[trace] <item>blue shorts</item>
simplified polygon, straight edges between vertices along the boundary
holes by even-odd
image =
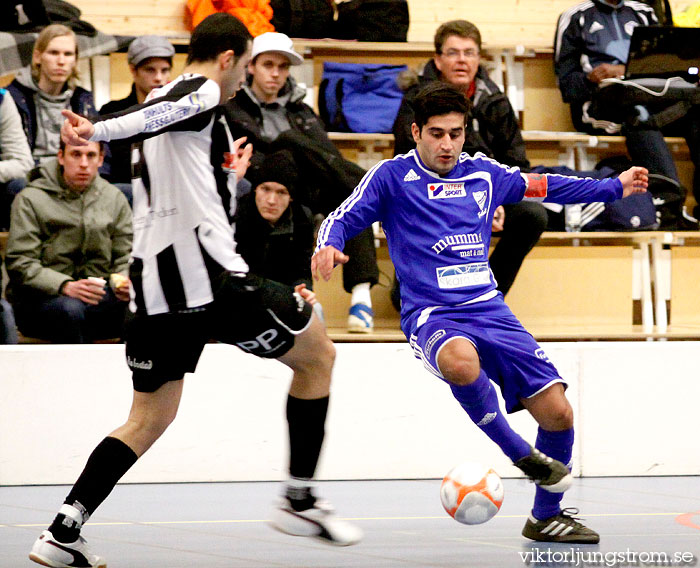
[[[473,344],[479,356],[482,369],[499,386],[506,404],[506,410],[510,413],[523,409],[520,399],[532,397],[557,382],[567,386],[543,350],[512,313],[500,294],[493,299],[463,306],[435,308],[430,314],[426,322],[411,332],[410,341],[416,357],[422,360],[427,369],[444,380],[437,363],[438,354],[446,343],[457,337],[465,338]]]

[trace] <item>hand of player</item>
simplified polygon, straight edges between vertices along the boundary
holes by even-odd
[[[77,146],[82,146],[87,144],[94,133],[94,127],[90,120],[75,113],[67,109],[61,111],[66,119],[61,129],[61,137],[66,144]]]
[[[333,267],[338,264],[344,264],[350,259],[347,255],[332,246],[327,246],[322,248],[314,254],[311,260],[311,270],[315,280],[319,280],[320,277],[327,281],[331,278]]]
[[[88,279],[80,279],[82,280],[69,281],[62,287],[62,294],[77,299],[91,305],[97,305],[105,294],[104,286],[98,283]]]
[[[588,80],[597,84],[603,80],[609,78],[621,77],[624,73],[624,66],[605,63],[603,63],[594,68],[587,76]]]
[[[641,193],[645,192],[648,186],[648,169],[641,167],[635,166],[620,174],[618,179],[623,183],[623,198],[635,193]]]
[[[492,232],[498,232],[502,231],[504,227],[505,215],[505,211],[503,206],[498,206],[494,213],[494,216],[492,222]]]
[[[308,304],[313,305],[317,303],[316,295],[313,291],[308,289],[305,283],[297,284],[294,289],[295,293],[299,294]]]

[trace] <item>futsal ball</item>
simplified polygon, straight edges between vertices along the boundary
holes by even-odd
[[[459,465],[452,469],[444,478],[441,485],[440,496],[442,504],[448,514],[461,523],[469,525],[481,524],[486,522],[496,515],[500,508],[504,497],[504,491],[501,478],[494,470],[477,463],[468,462]]]

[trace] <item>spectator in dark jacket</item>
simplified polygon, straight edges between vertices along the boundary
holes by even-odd
[[[662,228],[675,229],[698,229],[698,222],[685,216],[681,204],[685,197],[685,191],[681,188],[676,167],[663,135],[686,137],[694,166],[693,190],[696,200],[700,203],[700,106],[696,105],[674,117],[669,123],[659,127],[651,117],[672,105],[661,97],[659,103],[641,106],[627,103],[624,99],[610,103],[602,103],[595,95],[603,79],[618,78],[623,75],[628,57],[632,33],[636,26],[658,25],[658,21],[653,7],[643,2],[620,0],[594,0],[580,3],[559,15],[555,40],[554,67],[563,101],[570,104],[572,120],[577,130],[596,135],[622,134],[626,136],[627,149],[634,163],[648,168],[651,173],[668,179],[661,190],[650,184]],[[695,217],[700,213],[699,205],[694,211]]]
[[[153,35],[146,35],[135,38],[129,45],[127,59],[133,82],[130,94],[125,98],[109,102],[102,106],[99,112],[101,116],[124,111],[130,107],[143,102],[152,89],[162,86],[169,82],[175,50],[171,43],[164,37]],[[114,184],[131,184],[131,166],[130,151],[131,145],[128,141],[120,140],[113,140],[109,144],[111,154],[109,172],[102,177]]]
[[[294,51],[291,39],[283,34],[269,32],[256,37],[253,43],[252,59],[248,67],[248,81],[224,107],[226,119],[235,139],[245,136],[254,149],[251,167],[255,167],[270,153],[283,149],[292,152],[300,178],[297,201],[309,207],[314,214],[326,215],[335,208],[349,195],[365,173],[359,166],[344,160],[328,137],[321,120],[303,100],[307,91],[298,87],[289,73],[290,66],[302,64],[303,58]],[[343,269],[344,289],[352,295],[347,329],[352,332],[371,332],[373,328],[373,313],[371,308],[370,287],[378,282],[378,271],[372,230],[368,229],[347,243],[345,252],[351,258]]]
[[[416,146],[410,129],[415,118],[410,104],[421,87],[431,82],[444,81],[460,88],[472,102],[471,116],[467,124],[466,136],[463,151],[472,154],[480,152],[506,165],[519,167],[527,171],[530,165],[525,153],[525,147],[515,114],[508,99],[489,78],[486,70],[480,65],[481,37],[478,28],[473,24],[464,20],[455,20],[441,25],[435,33],[435,56],[426,65],[421,75],[407,89],[393,127],[396,154],[405,153]],[[536,243],[547,224],[547,212],[541,204],[532,202],[521,202],[514,204],[506,205],[499,218],[495,216],[494,231],[500,231],[500,238],[489,260],[499,290],[505,295],[512,285],[526,255]],[[392,299],[396,305],[397,294],[393,292]]]
[[[298,178],[297,167],[291,154],[286,151],[278,151],[266,157],[259,167],[249,170],[246,175],[254,190],[239,200],[235,217],[235,230],[236,250],[244,259],[252,272],[296,289],[309,301],[308,295],[313,287],[310,264],[314,246],[314,224],[310,210],[296,201]]]

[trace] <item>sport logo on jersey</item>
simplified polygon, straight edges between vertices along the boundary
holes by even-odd
[[[487,198],[487,191],[483,190],[484,191],[477,191],[472,194],[480,210],[478,216],[479,218],[483,217],[486,213],[485,207]]]
[[[428,193],[429,199],[446,199],[462,197],[466,196],[466,190],[463,182],[458,183],[434,183],[428,184]]]

